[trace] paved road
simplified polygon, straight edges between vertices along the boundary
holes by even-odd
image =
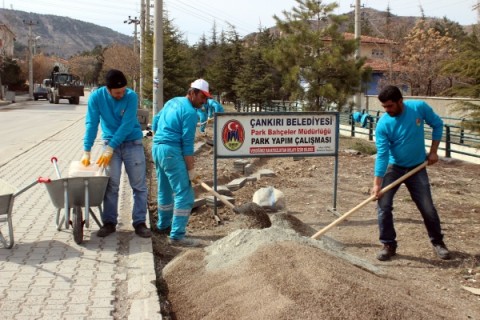
[[[12,212],[15,244],[12,249],[0,249],[0,319],[161,319],[159,302],[156,291],[151,240],[135,237],[131,223],[131,192],[124,178],[121,185],[120,221],[117,232],[104,239],[94,236],[99,227],[92,221],[89,229],[84,229],[84,244],[78,245],[74,242],[71,229],[56,230],[55,222],[56,210],[44,186],[38,184],[15,198]],[[18,119],[30,115],[41,120],[42,108],[51,125],[42,127],[38,134],[30,132],[28,141],[23,141],[21,151],[10,145],[6,147],[11,158],[3,156],[0,168],[0,179],[13,187],[21,188],[33,182],[39,176],[56,177],[50,159],[52,155],[58,156],[60,171],[65,173],[71,161],[80,159],[82,152],[81,144],[84,128],[83,106],[73,106],[71,110],[55,111],[49,107],[33,106],[33,102],[27,102],[23,113],[18,109],[11,109],[12,105],[1,109],[0,118]],[[4,235],[8,235],[6,223],[0,222],[0,230]],[[101,147],[93,148],[94,158],[99,152]]]
[[[16,103],[0,107],[0,165],[35,145],[75,122],[85,114],[86,104],[86,99],[83,97],[80,105],[71,105],[67,103],[57,104],[51,104],[47,101],[43,100],[35,101],[26,101],[27,96],[20,96],[16,98]],[[81,143],[82,135],[78,137],[78,145],[81,149]]]

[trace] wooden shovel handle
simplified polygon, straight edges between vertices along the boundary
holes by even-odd
[[[193,180],[195,183],[199,183],[204,189],[213,195],[217,197],[217,198],[231,209],[234,210],[235,206],[230,202],[222,195],[217,192],[201,180],[198,178],[197,178]]]
[[[331,223],[313,235],[311,238],[316,239],[338,224],[352,214],[370,202],[376,199],[376,195],[372,195],[354,208],[347,212]],[[385,187],[381,189],[380,193],[382,194],[386,192],[400,184],[408,178],[413,175],[427,166],[428,162],[426,160],[425,162],[407,173]]]

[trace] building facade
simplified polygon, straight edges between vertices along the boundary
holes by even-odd
[[[0,55],[4,56],[13,57],[14,51],[15,34],[9,29],[7,25],[3,24],[0,24]]]

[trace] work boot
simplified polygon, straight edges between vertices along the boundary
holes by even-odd
[[[449,251],[445,245],[446,244],[433,244],[434,250],[439,258],[443,260],[447,260],[451,259],[451,256]]]
[[[146,224],[144,223],[139,223],[134,227],[135,229],[135,233],[139,236],[143,238],[150,238],[151,236],[151,230],[147,228]]]
[[[381,251],[377,254],[376,258],[381,261],[385,261],[390,260],[391,257],[395,255],[396,255],[396,247],[392,245],[386,244],[384,244],[384,246]]]
[[[201,246],[201,244],[199,240],[191,238],[187,238],[185,237],[181,239],[173,239],[169,237],[168,240],[169,244],[173,245],[173,246],[192,247],[197,247]]]
[[[114,224],[110,223],[105,223],[99,230],[97,233],[97,236],[100,237],[105,237],[116,231],[116,227]]]
[[[155,228],[155,232],[162,235],[169,235],[171,231],[171,227],[168,227],[164,229],[159,229],[157,228],[159,227]]]

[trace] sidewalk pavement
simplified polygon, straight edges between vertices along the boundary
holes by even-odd
[[[126,174],[122,174],[123,179],[120,187],[119,224],[115,233],[105,238],[99,238],[95,234],[99,227],[91,218],[90,228],[84,228],[84,241],[80,246],[74,242],[71,228],[58,231],[55,222],[56,210],[45,187],[39,183],[14,199],[12,214],[15,243],[12,249],[0,248],[0,319],[14,319],[161,319],[159,300],[155,284],[155,275],[151,239],[144,239],[135,235],[131,223],[132,196]],[[56,178],[55,170],[50,160],[52,156],[57,156],[60,172],[66,176],[70,162],[81,158],[84,121],[83,117],[55,135],[33,147],[0,167],[0,178],[19,190],[28,185],[40,176]],[[100,151],[100,141],[96,140],[92,155],[95,159]],[[8,235],[7,224],[3,222],[0,226],[3,234]]]

